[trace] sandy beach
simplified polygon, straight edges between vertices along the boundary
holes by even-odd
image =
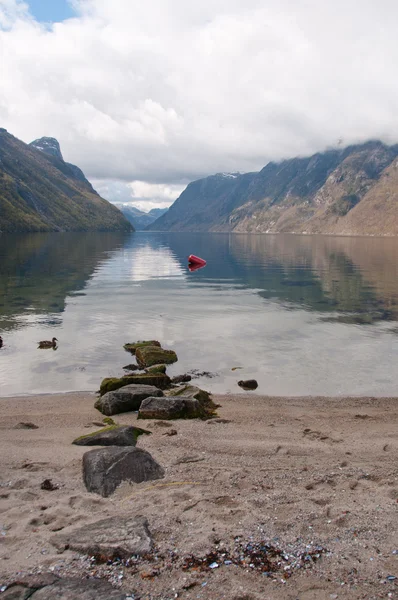
[[[1,399],[0,448],[0,588],[26,573],[52,572],[61,576],[104,577],[137,600],[184,598],[247,600],[309,600],[398,598],[398,483],[398,398],[280,398],[246,394],[216,397],[219,419],[164,422],[141,421],[137,424],[153,433],[139,438],[137,446],[149,451],[166,472],[164,479],[136,484],[124,484],[107,499],[87,492],[82,481],[82,456],[89,449],[70,444],[75,437],[97,430],[103,416],[93,408],[95,397],[91,392]],[[50,541],[54,535],[109,516],[126,514],[146,516],[155,547],[154,556],[128,566],[100,564],[69,549],[60,554]],[[247,559],[238,564],[224,558],[262,541],[281,551],[279,568],[265,574]],[[137,414],[129,412],[116,417],[119,424],[136,424]],[[46,478],[58,488],[50,492],[40,488]],[[213,552],[213,569],[199,561]],[[34,423],[36,429],[15,428],[22,422]],[[292,558],[307,555],[303,563]]]

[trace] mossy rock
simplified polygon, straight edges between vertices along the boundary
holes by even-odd
[[[104,417],[103,419],[103,423],[109,426],[117,426],[117,423],[110,417]]]
[[[160,373],[157,374],[146,373],[142,374],[139,374],[117,378],[106,378],[101,382],[100,389],[100,394],[102,397],[105,393],[116,390],[124,386],[134,384],[152,385],[160,389],[166,389],[170,384],[170,379],[166,374]]]
[[[133,426],[126,426],[113,425],[76,438],[72,443],[73,445],[90,446],[94,445],[103,446],[135,446],[139,436],[144,434],[148,435],[152,432]]]
[[[184,386],[170,390],[165,394],[169,397],[180,397],[193,398],[199,401],[202,406],[208,410],[213,411],[219,406],[214,403],[211,397],[210,393],[195,386],[189,385],[184,385]]]
[[[141,404],[138,415],[138,419],[160,419],[164,420],[185,419],[208,419],[210,416],[206,409],[198,400],[193,398],[173,397],[148,397]]]
[[[156,340],[150,340],[148,341],[139,341],[131,343],[128,343],[124,344],[124,349],[134,355],[136,352],[137,348],[145,347],[148,346],[152,346],[159,347],[162,345]]]
[[[147,369],[147,372],[153,374],[161,373],[165,374],[166,372],[166,365],[164,364],[160,364],[151,367]]]
[[[145,346],[136,349],[136,359],[139,366],[143,368],[148,368],[155,365],[164,364],[172,364],[178,360],[176,353],[172,350],[165,350],[160,347],[156,346]]]

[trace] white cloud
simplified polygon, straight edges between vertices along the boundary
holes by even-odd
[[[141,210],[147,212],[153,208],[167,208],[177,199],[187,185],[171,184],[153,184],[141,181],[123,182],[104,179],[94,179],[92,182],[95,188],[102,197],[114,203],[121,204],[130,204]]]
[[[378,137],[390,142],[398,142],[398,97],[396,24],[398,19],[398,4],[393,0],[262,0],[203,0],[189,3],[184,0],[73,0],[78,16],[47,29],[34,21],[26,12],[26,5],[16,0],[0,0],[0,124],[27,142],[46,134],[59,138],[65,159],[79,165],[90,178],[133,182],[145,182],[153,184],[177,184],[219,171],[244,171],[260,169],[268,160],[310,153],[336,144],[341,136],[344,144]]]

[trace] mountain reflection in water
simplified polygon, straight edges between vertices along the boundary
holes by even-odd
[[[398,240],[394,238],[364,238],[280,235],[215,234],[79,234],[54,234],[0,235],[0,333],[5,341],[0,353],[0,395],[85,389],[97,390],[102,377],[121,374],[130,357],[121,348],[125,342],[143,338],[158,338],[165,347],[173,347],[179,355],[179,362],[168,369],[172,375],[192,369],[217,372],[217,378],[198,380],[204,387],[219,392],[238,391],[237,379],[255,378],[259,381],[258,394],[356,394],[393,395],[397,382],[394,357],[397,350]],[[36,340],[54,337],[60,341],[57,352],[36,352]],[[188,254],[195,254],[207,260],[207,267],[193,272],[188,271]],[[238,378],[231,368],[242,365]]]

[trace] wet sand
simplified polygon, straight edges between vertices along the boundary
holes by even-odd
[[[172,421],[169,426],[141,420],[138,425],[152,431],[152,436],[140,436],[138,446],[148,450],[166,470],[165,479],[138,484],[123,484],[110,499],[87,493],[82,482],[81,459],[87,448],[71,445],[72,439],[99,428],[91,424],[104,418],[93,407],[95,395],[90,392],[0,399],[0,585],[9,583],[20,573],[51,571],[60,575],[104,576],[137,599],[186,598],[248,600],[307,600],[397,598],[398,566],[398,398],[278,398],[255,395],[217,396],[219,421]],[[56,533],[107,517],[122,514],[146,516],[156,549],[154,562],[142,561],[132,567],[99,565],[70,551],[59,554],[49,540]],[[266,576],[250,565],[223,564],[222,555],[240,545],[264,540],[280,548],[287,557],[300,550],[319,548],[320,558],[301,568],[283,568]],[[184,562],[190,554],[200,559],[213,550],[220,558],[216,569],[183,569]],[[136,424],[136,413],[128,413],[114,417],[120,424]],[[50,479],[59,488],[51,492],[40,488],[43,479]],[[38,429],[14,429],[19,422],[33,422]],[[172,427],[178,434],[166,435]]]

